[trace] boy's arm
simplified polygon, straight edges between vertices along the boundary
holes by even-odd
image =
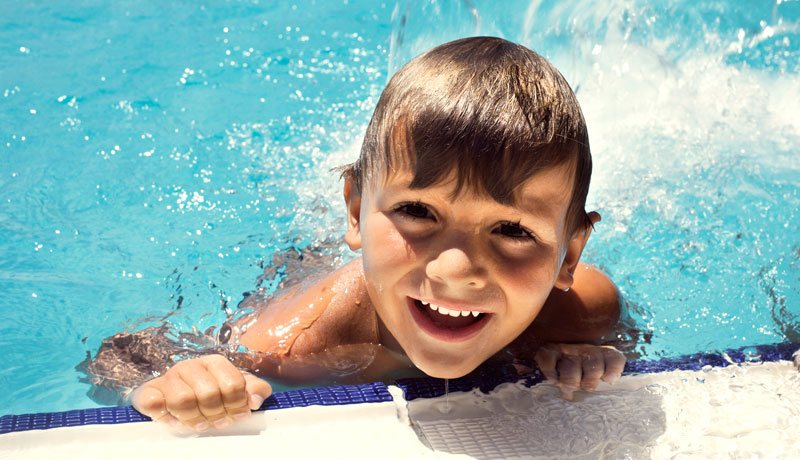
[[[377,339],[377,321],[374,315],[363,315],[359,298],[366,294],[360,290],[362,280],[361,261],[357,259],[320,279],[277,296],[264,305],[253,323],[244,328],[236,327],[231,339],[251,349],[257,357],[247,364],[257,373],[282,377],[304,376],[312,378],[317,374],[316,370],[296,363],[296,358],[322,351],[328,348],[341,348],[354,343],[366,343],[373,337]],[[210,427],[225,428],[234,421],[247,418],[272,392],[268,383],[245,370],[241,370],[221,355],[209,355],[179,362],[162,375],[141,385],[132,395],[132,403],[136,409],[154,419],[175,426],[187,426],[201,432]]]
[[[293,355],[298,356],[313,354],[341,345],[369,342],[377,335],[377,322],[374,314],[370,317],[371,308],[363,281],[363,266],[360,258],[352,261],[313,282],[293,289],[287,294],[268,301],[266,306],[253,306],[260,311],[256,320],[232,335],[231,340],[251,350],[281,356]]]
[[[557,383],[566,399],[572,399],[572,393],[580,388],[592,392],[602,380],[612,383],[618,379],[625,365],[625,356],[613,347],[600,345],[602,338],[612,332],[621,315],[622,301],[616,286],[608,277],[595,267],[580,262],[574,273],[574,284],[568,292],[554,289],[537,317],[528,329],[513,343],[511,348],[528,355],[535,349],[535,359],[539,368],[548,379]]]
[[[607,276],[594,266],[579,263],[574,273],[574,282],[569,291],[553,290],[539,314],[526,332],[541,342],[580,343],[599,343],[602,337],[607,335],[613,331],[620,318],[622,305],[621,297],[617,288]]]

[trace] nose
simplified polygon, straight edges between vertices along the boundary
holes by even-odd
[[[483,288],[486,284],[486,270],[472,257],[465,250],[456,247],[452,247],[443,250],[432,260],[429,261],[426,266],[426,274],[431,279],[455,288],[462,288],[467,287],[475,289]]]

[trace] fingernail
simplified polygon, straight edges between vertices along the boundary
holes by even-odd
[[[612,385],[618,380],[619,376],[615,375],[611,375],[606,378],[605,377],[606,382]]]
[[[194,425],[193,429],[197,431],[203,431],[207,430],[209,426],[207,422],[204,421]]]
[[[165,417],[166,421],[170,426],[175,427],[179,427],[182,425],[181,422],[174,417],[170,415],[169,415]]]
[[[578,385],[572,383],[558,382],[557,385],[564,391],[566,391],[573,392],[578,390]]]
[[[256,410],[261,407],[264,401],[264,398],[257,394],[254,394],[250,396],[249,403],[250,401],[249,406],[251,409]]]
[[[232,422],[228,419],[226,418],[222,418],[215,421],[214,422],[214,426],[218,429],[222,429],[226,428],[231,425]]]
[[[248,419],[250,416],[251,415],[250,412],[241,412],[233,415],[233,416],[236,420],[240,420],[240,421]]]

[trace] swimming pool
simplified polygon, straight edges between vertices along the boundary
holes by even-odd
[[[59,2],[0,6],[0,153],[0,278],[1,300],[0,414],[53,411],[95,406],[74,367],[106,337],[143,318],[168,314],[176,332],[214,328],[258,282],[274,252],[335,239],[344,225],[338,182],[329,169],[354,158],[371,111],[390,71],[431,45],[464,35],[487,34],[522,42],[549,58],[575,88],[590,130],[596,170],[588,204],[604,215],[584,257],[602,268],[617,282],[630,304],[632,320],[653,337],[636,346],[642,355],[657,357],[800,339],[800,106],[800,2],[673,2],[668,7],[621,1],[578,2],[302,2],[282,8],[256,1],[232,1],[211,5],[188,2]],[[333,256],[352,257],[342,247]]]

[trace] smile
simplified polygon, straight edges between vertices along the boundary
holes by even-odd
[[[452,317],[467,316],[471,315],[477,317],[482,313],[477,311],[465,310],[457,311],[459,310],[450,310],[446,308],[432,303],[428,303],[423,301],[419,301],[423,306],[428,305],[430,309],[439,313],[443,315],[448,315]]]
[[[460,309],[449,308],[407,297],[407,302],[412,316],[418,325],[427,333],[437,339],[449,342],[458,342],[467,340],[476,334],[488,323],[488,319],[493,314],[468,309],[458,310]]]

